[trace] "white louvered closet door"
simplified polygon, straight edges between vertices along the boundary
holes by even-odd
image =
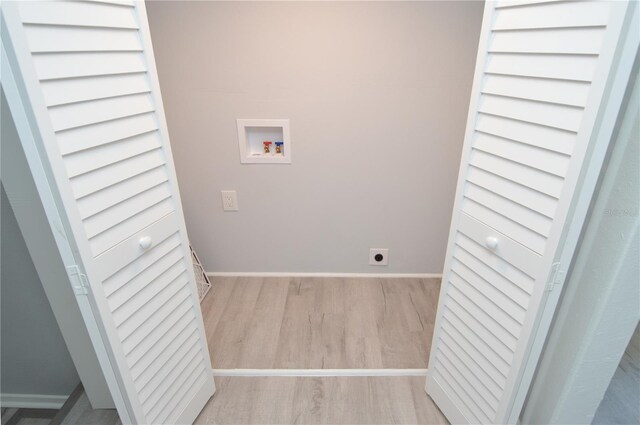
[[[496,424],[513,423],[520,408],[514,400],[522,379],[548,286],[553,280],[560,281],[555,269],[561,267],[554,263],[588,149],[628,11],[626,2],[508,1],[486,3],[456,197],[427,379],[427,391],[452,423]]]
[[[77,255],[77,269],[70,267],[70,273],[86,274],[89,287],[85,296],[81,284],[78,289],[79,297],[88,297],[124,404],[118,408],[123,419],[142,424],[191,424],[215,390],[206,340],[154,61],[144,2],[105,0],[88,2],[3,2],[3,19],[6,23],[3,45],[7,51],[22,103],[30,106],[30,125],[34,134],[39,136],[41,161],[50,169],[52,189],[61,202]]]

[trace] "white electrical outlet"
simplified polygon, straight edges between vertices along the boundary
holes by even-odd
[[[376,248],[371,248],[369,255],[369,265],[384,266],[388,266],[388,249]]]
[[[226,211],[238,211],[237,191],[221,191],[223,210]]]

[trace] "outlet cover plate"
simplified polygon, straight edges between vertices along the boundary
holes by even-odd
[[[369,258],[369,265],[380,266],[387,266],[388,264],[388,252],[389,250],[385,248],[372,248],[370,249]],[[383,256],[383,257],[381,261],[377,261],[375,257],[379,254]]]
[[[237,191],[232,191],[227,190],[221,191],[222,205],[224,211],[238,211]]]

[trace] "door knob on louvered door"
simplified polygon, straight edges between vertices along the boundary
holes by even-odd
[[[485,243],[486,247],[490,249],[491,250],[496,250],[498,246],[498,239],[495,237],[491,237],[491,236],[486,238]]]
[[[147,236],[140,238],[139,243],[140,248],[144,250],[146,250],[150,248],[152,244],[152,241],[151,237]]]

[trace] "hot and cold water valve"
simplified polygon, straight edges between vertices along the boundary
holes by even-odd
[[[283,153],[283,144],[285,144],[281,141],[277,141],[276,143],[275,141],[275,154],[280,155],[284,154]],[[263,150],[264,154],[271,154],[271,145],[274,144],[270,141],[263,141]]]

